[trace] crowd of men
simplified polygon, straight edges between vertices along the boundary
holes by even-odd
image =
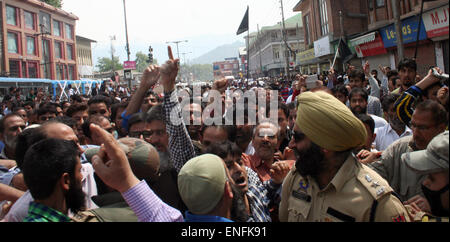
[[[8,222],[106,222],[110,221],[185,222],[384,221],[398,222],[417,221],[448,221],[449,212],[448,133],[448,85],[430,71],[425,77],[419,78],[415,60],[405,59],[400,61],[397,70],[381,67],[381,76],[367,64],[360,70],[352,66],[339,75],[331,69],[328,75],[320,75],[312,85],[306,75],[297,75],[292,82],[276,82],[264,86],[239,84],[222,79],[216,80],[211,88],[203,87],[197,92],[192,88],[176,88],[179,60],[173,58],[169,46],[169,60],[161,66],[151,65],[147,68],[137,89],[116,91],[99,88],[93,96],[70,95],[70,101],[48,100],[41,92],[28,94],[29,100],[21,101],[14,88],[3,100],[4,106],[0,123],[0,184],[1,220]],[[188,102],[182,101],[183,95],[188,97]],[[251,99],[252,95],[263,98]],[[218,97],[210,98],[214,92]],[[269,106],[275,101],[277,106]]]

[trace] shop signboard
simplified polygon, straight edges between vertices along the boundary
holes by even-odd
[[[388,53],[387,52],[386,48],[384,46],[383,41],[380,35],[376,35],[375,39],[373,41],[355,46],[355,50],[359,58],[384,54]]]
[[[326,36],[314,42],[314,45],[315,57],[320,57],[322,56],[331,54],[331,50],[330,45],[329,36]]]
[[[406,44],[415,42],[417,37],[418,25],[418,15],[413,17],[407,18],[402,21],[402,25],[403,43]],[[396,25],[392,24],[388,26],[380,29],[380,34],[381,34],[385,49],[386,48],[393,47],[397,45],[397,40],[396,35],[395,26]],[[419,40],[424,40],[427,38],[425,29],[424,24],[421,24],[421,28],[419,38]]]
[[[432,10],[423,14],[423,20],[428,38],[432,38],[436,37],[445,36],[445,34],[448,38],[449,32],[449,22],[450,16],[449,9],[449,5],[446,5],[446,6],[435,9]]]

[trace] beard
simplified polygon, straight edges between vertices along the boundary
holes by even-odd
[[[354,108],[351,108],[351,111],[354,112],[352,113],[356,115],[357,114],[366,114],[367,112],[367,107],[358,106]],[[358,110],[356,109],[359,108]]]
[[[82,189],[81,183],[76,182],[76,178],[71,178],[71,184],[73,184],[65,195],[66,203],[68,209],[74,214],[75,214],[84,208],[85,208],[85,202],[86,196]]]
[[[320,173],[325,169],[325,163],[324,159],[325,157],[321,147],[311,142],[311,144],[309,148],[305,150],[301,151],[295,150],[296,155],[297,159],[295,166],[296,166],[298,172],[304,177],[309,175],[314,178],[317,178]]]
[[[244,198],[245,194],[234,184],[230,183],[230,185],[233,195],[231,210],[231,215],[230,213],[231,219],[235,222],[246,222],[249,218],[249,216],[247,212],[245,203]]]

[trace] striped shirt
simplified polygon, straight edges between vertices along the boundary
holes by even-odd
[[[150,188],[147,183],[143,180],[135,186],[130,189],[122,194],[122,195],[127,203],[134,212],[138,218],[138,221],[143,222],[184,222],[181,212],[176,209],[171,207],[162,201]]]

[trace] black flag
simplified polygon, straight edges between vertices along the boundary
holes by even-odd
[[[241,23],[237,32],[237,36],[238,35],[246,31],[248,31],[249,27],[249,7],[247,7],[247,10],[243,19]]]
[[[345,63],[351,60],[354,56],[354,55],[351,51],[346,42],[343,37],[342,39],[341,37],[338,48],[339,50],[339,54],[343,63]]]

